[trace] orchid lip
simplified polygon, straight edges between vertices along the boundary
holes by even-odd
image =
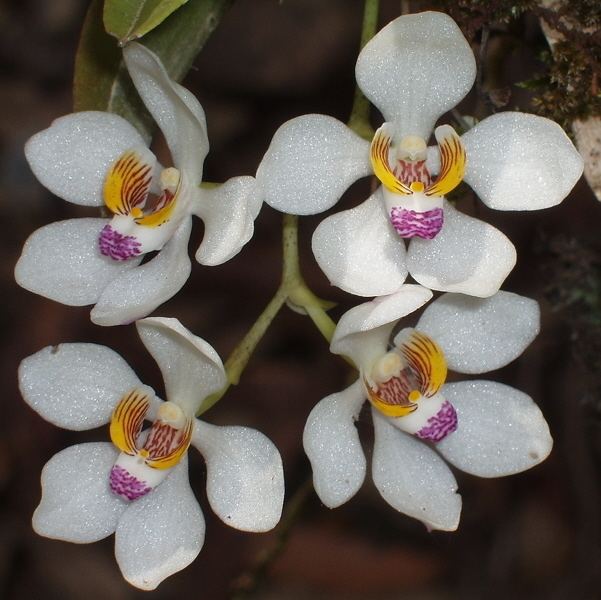
[[[459,185],[464,176],[466,160],[466,153],[463,143],[452,127],[445,125],[438,127],[435,132],[441,158],[441,167],[437,177],[433,178],[426,165],[427,149],[425,140],[417,136],[405,136],[397,146],[394,168],[391,164],[391,149],[393,144],[389,124],[385,123],[375,134],[370,149],[370,159],[374,173],[383,185],[385,202],[391,223],[399,235],[404,238],[419,237],[425,239],[432,239],[441,231],[443,224],[442,197]]]
[[[401,331],[395,338],[396,348],[378,358],[371,367],[368,375],[363,374],[363,382],[369,401],[378,411],[387,416],[394,426],[427,441],[438,442],[457,429],[457,414],[454,408],[439,391],[447,376],[446,362],[440,347],[432,339],[418,331],[409,328]]]
[[[105,225],[101,231],[99,238],[99,247],[101,254],[117,261],[125,261],[142,253],[141,244],[135,236],[121,234],[112,227],[110,223]]]
[[[161,249],[170,238],[179,222],[176,216],[181,215],[179,199],[183,180],[182,175],[178,169],[171,167],[163,170],[159,176],[160,194],[154,195],[151,191],[155,161],[154,155],[146,148],[136,147],[125,152],[117,159],[108,172],[104,184],[103,193],[105,205],[114,215],[110,223],[102,231],[99,238],[99,246],[102,254],[118,261],[123,261],[141,254]],[[165,227],[171,220],[173,227]]]
[[[109,484],[112,492],[126,500],[133,501],[144,496],[153,490],[146,482],[139,479],[133,475],[127,470],[116,463],[112,468],[109,477]]]
[[[186,416],[177,404],[165,401],[158,409],[156,418],[146,436],[142,435],[142,427],[150,406],[150,397],[144,389],[134,389],[122,398],[113,412],[110,425],[110,434],[112,442],[121,451],[109,476],[111,490],[118,495],[130,500],[143,496],[162,482],[172,467],[178,464],[188,449],[191,439],[193,427],[193,419]]]

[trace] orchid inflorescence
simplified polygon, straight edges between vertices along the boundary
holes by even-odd
[[[75,445],[55,455],[42,470],[42,499],[32,520],[39,534],[72,542],[94,542],[115,533],[115,556],[124,577],[135,586],[149,590],[196,558],[204,540],[204,519],[187,478],[187,452],[194,446],[204,457],[207,470],[207,497],[214,512],[229,525],[247,531],[267,531],[279,523],[284,495],[283,467],[278,450],[262,433],[248,427],[211,425],[198,419],[233,382],[213,347],[174,319],[147,316],[181,289],[192,271],[187,249],[194,214],[204,221],[204,237],[195,257],[202,265],[219,265],[236,255],[252,237],[254,222],[263,203],[290,215],[318,214],[332,207],[355,180],[373,175],[380,185],[360,206],[325,217],[313,234],[313,255],[330,282],[353,295],[372,298],[345,312],[331,333],[331,352],[346,357],[358,370],[356,383],[319,401],[308,417],[302,442],[312,466],[315,491],[331,509],[351,499],[366,477],[366,459],[354,423],[366,401],[371,405],[374,430],[372,478],[383,499],[399,511],[422,521],[429,529],[455,530],[462,505],[451,466],[481,477],[498,477],[523,471],[546,459],[553,443],[543,415],[529,395],[489,379],[447,382],[448,371],[473,375],[500,368],[517,358],[539,333],[539,309],[536,301],[499,289],[516,262],[516,250],[507,237],[491,225],[458,211],[446,198],[463,180],[490,209],[532,210],[555,206],[566,196],[582,173],[582,160],[564,132],[555,122],[528,114],[507,111],[487,118],[462,135],[439,120],[469,92],[477,71],[472,51],[455,22],[444,13],[428,12],[395,18],[363,47],[355,67],[358,86],[385,119],[369,141],[330,116],[305,114],[281,125],[253,177],[241,175],[211,190],[201,187],[203,162],[209,150],[204,110],[193,95],[170,78],[158,57],[139,42],[126,45],[122,55],[136,90],[166,139],[173,164],[162,167],[135,128],[116,114],[90,111],[63,116],[28,141],[25,153],[35,175],[50,191],[74,204],[103,207],[111,216],[72,219],[44,226],[28,238],[14,273],[21,287],[71,306],[93,305],[91,320],[105,326],[135,323],[139,336],[164,376],[166,398],[161,400],[112,349],[95,344],[67,343],[45,348],[22,361],[18,376],[24,400],[45,419],[62,428],[81,430],[109,424],[106,441]],[[314,318],[324,305],[308,292],[298,307]],[[425,306],[417,321],[404,319]],[[427,146],[433,132],[437,145]]]

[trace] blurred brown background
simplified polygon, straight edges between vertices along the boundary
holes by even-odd
[[[329,354],[326,344],[307,319],[284,308],[258,349],[240,383],[205,418],[214,423],[252,425],[267,434],[283,452],[288,494],[302,503],[283,551],[268,564],[263,578],[254,566],[262,552],[275,548],[277,534],[250,535],[230,529],[211,513],[205,498],[203,464],[199,456],[191,457],[191,481],[207,520],[206,544],[196,562],[151,593],[152,597],[222,599],[259,585],[250,597],[259,599],[430,600],[494,598],[592,599],[600,597],[600,498],[601,418],[599,237],[601,208],[583,180],[560,207],[528,214],[492,212],[468,192],[459,207],[492,223],[508,234],[518,248],[518,264],[503,288],[538,298],[543,308],[543,333],[517,362],[489,376],[529,392],[542,407],[556,441],[551,458],[532,471],[506,479],[484,480],[457,473],[465,507],[457,533],[428,533],[421,524],[392,510],[379,496],[369,479],[355,498],[334,512],[324,507],[307,485],[311,473],[300,443],[305,419],[317,400],[343,387],[351,375],[342,360]],[[21,150],[27,138],[70,110],[72,65],[86,3],[75,0],[6,0],[0,4],[0,156],[2,236],[1,289],[4,305],[0,318],[4,344],[0,371],[5,388],[0,425],[0,598],[129,599],[147,597],[124,582],[113,558],[113,539],[80,546],[39,538],[31,530],[30,517],[40,497],[39,476],[43,464],[60,449],[81,441],[108,440],[107,430],[78,433],[63,431],[43,421],[23,403],[15,386],[18,361],[46,345],[64,341],[98,342],[120,351],[144,381],[161,390],[160,375],[142,351],[133,327],[102,328],[91,325],[87,308],[68,308],[22,290],[13,282],[12,271],[26,236],[48,222],[90,213],[51,196],[31,175]],[[205,107],[212,146],[206,165],[206,180],[221,181],[238,174],[253,174],[277,126],[299,113],[322,112],[346,121],[351,106],[362,9],[360,0],[237,0],[207,45],[186,81]],[[156,311],[160,315],[177,317],[190,329],[210,341],[225,359],[278,287],[280,216],[265,205],[256,224],[256,235],[240,255],[220,268],[194,266],[192,276],[180,294]],[[510,106],[529,110],[529,94],[513,85],[545,69],[537,58],[546,45],[536,18],[526,15],[508,25],[490,24],[490,54],[495,59],[495,87],[511,90]],[[302,264],[307,280],[319,295],[339,301],[334,318],[359,301],[329,286],[310,254],[310,234],[323,216],[301,219]],[[401,3],[417,11],[426,4],[382,0],[381,25],[400,14]],[[473,92],[460,107],[461,113],[485,116],[491,108]],[[357,183],[334,210],[355,205],[366,197],[368,182]],[[365,412],[359,424],[366,451],[371,452],[371,423]],[[198,221],[190,246],[194,251],[203,233]]]

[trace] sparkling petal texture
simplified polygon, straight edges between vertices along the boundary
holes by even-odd
[[[118,453],[112,444],[103,442],[74,445],[65,449],[51,458],[43,469],[41,478],[42,488],[42,499],[33,516],[32,525],[37,534],[56,539],[79,543],[87,543],[100,540],[114,532],[120,517],[127,507],[126,503],[109,491],[109,473]]]
[[[122,262],[115,261],[101,254],[99,250],[99,235],[107,220],[99,218],[79,218],[49,224],[35,231],[27,240],[15,269],[15,279],[19,285],[30,291],[70,306],[82,306],[95,303],[106,286],[114,279],[136,267],[141,260],[137,258]]]
[[[432,240],[413,239],[410,244],[407,257],[407,268],[414,279],[420,284],[433,290],[456,292],[479,297],[491,296],[498,290],[516,262],[516,252],[514,246],[504,234],[489,224],[461,213],[445,201],[444,210],[445,219],[442,231]]]
[[[499,477],[524,471],[543,461],[551,451],[552,441],[548,426],[540,410],[528,395],[511,387],[493,381],[466,381],[448,384],[443,387],[443,394],[456,408],[458,415],[458,429],[436,446],[439,451],[451,464],[464,471],[482,477]]]
[[[168,400],[177,404],[191,417],[195,414],[202,400],[207,396],[223,388],[226,382],[226,377],[222,361],[213,347],[204,340],[190,333],[177,319],[167,318],[148,318],[137,321],[136,325],[140,338],[157,363],[163,375]]]
[[[320,213],[334,205],[349,186],[358,179],[371,173],[369,158],[369,143],[351,131],[346,125],[331,117],[323,115],[312,114],[295,118],[285,123],[277,130],[257,172],[257,179],[263,188],[265,202],[277,210],[293,214],[303,215]]]
[[[223,185],[211,190],[203,190],[201,199],[195,208],[195,214],[202,219],[205,225],[203,240],[196,254],[196,259],[199,263],[212,266],[221,264],[235,256],[252,237],[254,230],[254,221],[260,210],[262,203],[262,195],[256,180],[252,177],[245,176],[228,179]]]
[[[421,521],[430,529],[435,529],[451,531],[457,529],[461,510],[461,497],[456,493],[457,484],[453,475],[449,468],[433,449],[417,439],[396,429],[389,421],[376,410],[372,409],[375,441],[372,465],[372,472],[374,483],[385,500],[397,510]]]
[[[130,43],[122,51],[130,75],[145,105],[164,134],[173,159],[174,166],[186,172],[189,179],[193,184],[199,184],[202,178],[203,162],[209,149],[204,110],[196,98],[188,90],[171,80],[157,56],[139,43]]]
[[[476,69],[475,59],[468,43],[452,18],[445,14],[436,12],[424,12],[400,17],[391,22],[374,36],[361,51],[356,66],[356,77],[358,85],[366,96],[383,114],[386,121],[394,123],[397,137],[415,135],[428,139],[438,118],[457,104],[468,93],[475,79]]]
[[[133,389],[142,385],[139,379],[122,357],[112,350],[102,345],[79,343],[66,343],[47,347],[21,361],[18,374],[20,390],[26,402],[46,420],[60,427],[75,430],[91,429],[108,423],[113,410],[123,395]],[[153,391],[147,388],[153,397]]]
[[[341,316],[331,341],[330,350],[336,354],[342,354],[350,357],[358,367],[367,367],[372,359],[385,352],[390,334],[396,321],[423,306],[433,296],[431,291],[418,285],[408,284],[402,286],[398,292],[389,296],[378,297],[373,300],[354,307]]]
[[[308,417],[303,436],[303,445],[312,467],[314,488],[322,502],[331,509],[343,504],[353,497],[364,481],[366,470],[366,460],[359,439],[358,432],[354,424],[365,401],[365,395],[361,382],[357,381],[344,391],[330,395],[320,401],[313,409]]]
[[[227,524],[240,530],[257,532],[271,530],[280,520],[284,496],[284,482],[282,461],[278,450],[268,438],[258,431],[244,427],[219,427],[196,420],[192,443],[202,454],[206,462],[207,470],[207,497],[214,512]]]
[[[189,277],[191,266],[187,247],[191,229],[191,218],[186,218],[178,228],[173,236],[160,252],[150,261],[117,277],[106,287],[91,314],[91,320],[98,325],[116,325],[130,323],[148,314],[179,291]]]
[[[187,459],[185,458],[171,471],[164,482],[147,495],[129,504],[116,529],[115,546],[115,556],[125,579],[134,586],[146,590],[155,589],[164,579],[188,566],[198,555],[204,542],[205,530],[205,522],[200,508],[189,485]]]
[[[406,279],[407,271],[405,264],[405,246],[403,241],[393,229],[387,217],[379,189],[373,196],[355,208],[337,213],[324,219],[315,230],[312,240],[312,250],[319,265],[332,284],[350,293],[361,296],[378,296],[392,293],[400,287]]]
[[[54,194],[72,203],[88,206],[99,206],[103,204],[102,190],[107,172],[118,157],[127,150],[138,145],[145,145],[144,141],[135,128],[124,119],[116,115],[103,112],[89,111],[71,114],[55,120],[48,129],[41,131],[30,138],[25,147],[25,154],[32,170],[40,182]]]
[[[518,357],[538,334],[540,325],[540,310],[537,301],[508,292],[499,291],[490,298],[482,299],[456,294],[444,294],[429,305],[421,316],[416,328],[436,341],[443,350],[449,369],[461,373],[478,374],[503,367]]]
[[[479,123],[462,137],[467,153],[467,165],[464,179],[474,190],[486,205],[494,209],[507,210],[534,210],[550,207],[559,203],[566,197],[583,172],[583,160],[561,127],[551,120],[534,115],[515,112],[504,112],[490,116]]]

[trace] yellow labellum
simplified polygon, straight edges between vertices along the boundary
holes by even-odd
[[[131,215],[134,210],[141,210],[137,208],[144,203],[148,195],[152,178],[152,166],[143,160],[137,152],[132,150],[124,153],[113,165],[106,178],[103,190],[104,202],[111,212],[118,215]]]
[[[172,467],[179,463],[184,453],[188,450],[191,440],[193,428],[193,419],[187,419],[185,429],[182,431],[180,439],[176,447],[168,453],[163,456],[157,457],[153,456],[147,459],[146,462],[149,466],[158,469],[167,469]]]
[[[418,375],[420,382],[420,390],[421,394],[426,397],[430,397],[436,394],[445,381],[447,376],[447,367],[443,352],[436,342],[429,337],[415,330],[411,330],[406,340],[400,344],[399,349],[402,355],[405,359],[412,370]]]
[[[366,385],[369,395],[370,403],[384,415],[395,418],[409,415],[418,408],[417,404],[404,405],[398,404],[390,404],[384,401],[372,390]]]
[[[110,424],[110,437],[113,443],[120,451],[133,456],[137,454],[136,442],[142,428],[144,419],[150,405],[149,396],[138,390],[133,391],[124,396],[113,412]]]
[[[447,125],[443,125],[436,129],[435,134],[439,147],[441,162],[441,169],[436,181],[426,188],[425,193],[428,196],[444,196],[457,187],[463,179],[465,173],[466,159],[466,153],[465,148],[460,138],[451,126]]]
[[[380,128],[376,133],[372,141],[370,149],[370,158],[373,170],[376,176],[387,189],[394,193],[402,195],[410,195],[413,191],[397,178],[391,169],[389,163],[388,156],[391,143],[391,138]]]

